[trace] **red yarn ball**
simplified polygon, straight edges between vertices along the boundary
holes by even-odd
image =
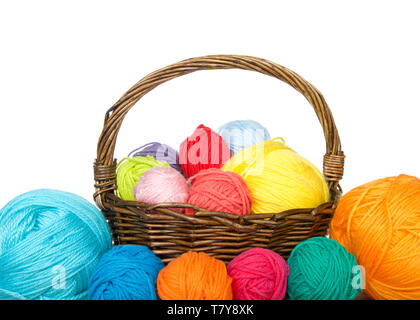
[[[196,174],[202,170],[212,168],[220,168],[230,159],[231,155],[230,150],[227,144],[220,135],[213,131],[209,128],[201,124],[197,128],[192,135],[182,142],[179,153],[179,162],[187,178],[188,178]]]
[[[289,267],[283,258],[278,254],[270,250],[262,248],[254,248],[240,254],[231,261],[227,267],[228,273],[232,280],[233,300],[280,300],[284,299],[287,288],[287,280],[289,273]]]
[[[252,202],[250,192],[243,178],[239,175],[233,172],[229,172],[213,168],[201,171],[190,179],[191,186],[188,201],[189,203],[210,211],[215,211],[231,213],[239,215],[245,215],[250,213],[251,203]],[[186,209],[186,214],[193,214],[195,210],[191,209]]]

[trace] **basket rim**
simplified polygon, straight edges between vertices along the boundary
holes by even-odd
[[[123,214],[135,217],[145,222],[156,221],[182,221],[197,226],[222,225],[227,226],[238,232],[245,232],[254,231],[261,227],[275,227],[289,220],[307,222],[313,222],[318,219],[322,219],[327,214],[329,219],[335,210],[336,202],[330,201],[322,204],[315,208],[301,208],[291,209],[276,213],[249,214],[247,215],[237,215],[225,212],[211,211],[186,203],[167,203],[151,204],[133,201],[126,201],[113,194],[107,194],[108,201],[106,203],[105,211],[110,211],[117,212],[116,219]],[[190,215],[173,210],[173,208],[192,208],[197,210],[194,214]],[[331,208],[331,214],[325,212]]]

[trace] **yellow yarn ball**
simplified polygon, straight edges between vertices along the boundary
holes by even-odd
[[[310,162],[285,145],[284,140],[272,139],[244,149],[239,152],[234,156],[221,168],[226,171],[231,171],[236,173],[243,177],[250,190],[253,201],[251,211],[253,213],[275,213],[298,208],[314,208],[324,203],[329,201],[330,198],[328,186],[321,172]]]
[[[159,161],[149,155],[145,157],[140,156],[131,158],[125,158],[120,161],[117,166],[117,174],[116,178],[117,186],[117,196],[124,200],[131,201],[135,201],[134,193],[134,189],[143,174],[150,169],[157,166],[162,167],[170,167],[169,163],[165,161]]]

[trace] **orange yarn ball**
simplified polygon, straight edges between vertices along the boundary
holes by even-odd
[[[158,294],[162,300],[232,300],[231,278],[228,276],[225,264],[221,261],[211,257],[204,253],[187,252],[169,263],[166,267],[161,270],[158,276],[157,283]]]
[[[331,237],[339,242],[355,256],[358,264],[364,267],[366,274],[366,293],[375,299],[420,299],[420,178],[404,175],[400,175],[371,182],[356,188],[349,192],[341,199],[331,223]]]
[[[236,173],[232,172],[224,171],[220,169],[209,169],[201,171],[190,179],[191,185],[188,201],[187,202],[208,210],[231,213],[239,215],[245,215],[250,213],[252,200],[250,192],[243,178]],[[196,211],[192,209],[186,209],[186,214],[192,214]]]

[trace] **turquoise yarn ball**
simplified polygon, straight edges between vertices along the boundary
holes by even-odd
[[[290,300],[352,300],[362,290],[353,288],[352,283],[354,272],[354,268],[357,264],[355,257],[336,241],[334,240],[322,237],[315,237],[302,242],[294,248],[287,262],[290,268],[287,290],[287,295]]]
[[[229,146],[232,156],[241,150],[245,148],[270,139],[270,135],[267,129],[257,122],[252,120],[236,120],[225,124],[220,127],[217,132]]]
[[[104,255],[98,264],[93,274],[89,284],[89,299],[94,300],[156,300],[156,283],[158,274],[164,266],[162,262],[151,250],[144,246],[126,245],[114,247]]]
[[[111,238],[108,226],[101,212],[94,206],[82,198],[73,194],[55,190],[36,190],[17,197],[6,205],[0,212],[0,300],[4,299],[57,300],[88,299],[88,281],[96,265],[102,256],[111,246]]]

